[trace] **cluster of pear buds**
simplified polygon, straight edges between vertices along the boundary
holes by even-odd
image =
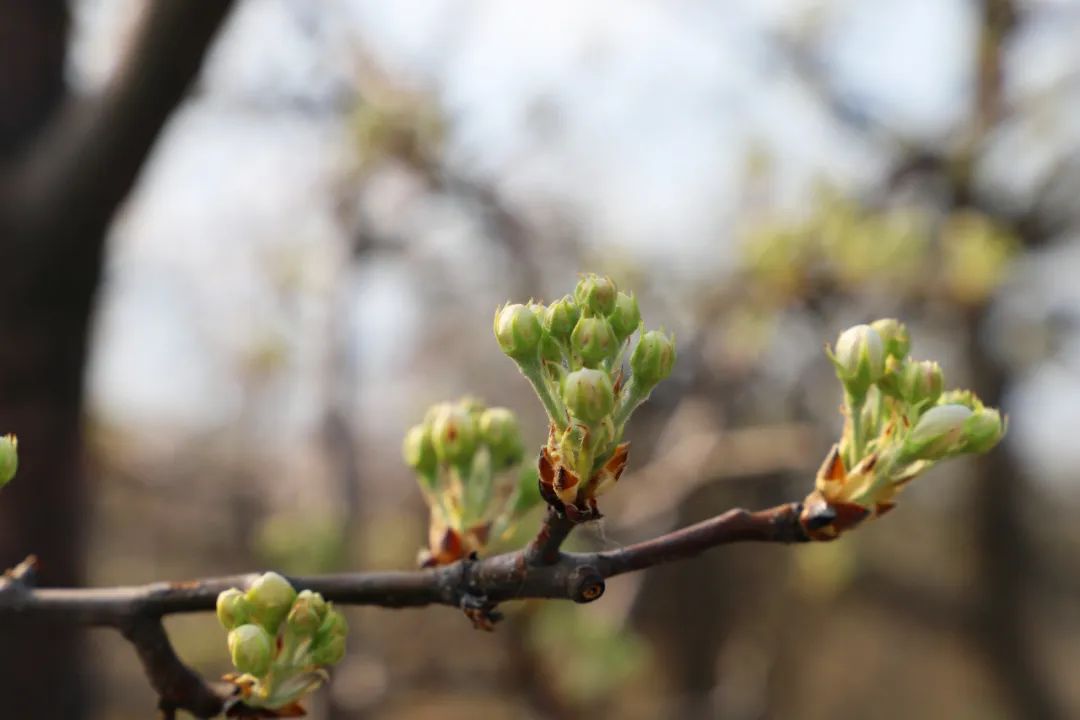
[[[815,490],[804,503],[803,526],[814,539],[829,539],[867,519],[881,515],[894,507],[896,493],[907,483],[938,462],[964,454],[985,453],[994,447],[1005,434],[1006,423],[998,410],[986,407],[970,390],[944,391],[944,378],[938,363],[909,358],[910,340],[906,327],[894,319],[881,319],[870,324],[851,327],[840,335],[834,349],[826,349],[844,389],[844,430],[840,442],[834,446],[817,474]]]
[[[298,701],[322,685],[329,677],[324,667],[338,663],[344,655],[348,627],[343,615],[317,593],[307,590],[297,593],[290,583],[280,575],[270,572],[257,578],[245,592],[234,587],[219,594],[216,607],[219,621],[228,632],[227,643],[232,662],[238,672],[225,677],[239,688],[239,697],[248,707],[264,709],[264,717],[292,717],[304,713]]]
[[[576,522],[600,517],[595,498],[616,484],[627,463],[628,444],[622,442],[625,425],[634,410],[647,399],[657,384],[671,374],[675,358],[674,338],[655,330],[646,332],[635,296],[620,291],[611,279],[591,274],[581,277],[573,293],[551,303],[507,304],[497,310],[493,329],[501,350],[515,362],[540,399],[549,417],[549,438],[539,457],[540,494],[554,508]],[[639,336],[626,362],[636,332]]]
[[[441,403],[429,409],[423,422],[407,431],[403,444],[403,459],[416,473],[421,490],[430,509],[429,549],[421,553],[420,564],[424,567],[447,564],[484,549],[490,540],[501,536],[529,507],[518,500],[535,495],[521,492],[519,472],[524,450],[517,418],[510,410],[500,407],[485,407],[475,399],[467,398],[453,403]]]
[[[0,436],[0,489],[12,480],[16,473],[18,465],[17,444],[17,438],[11,434]]]

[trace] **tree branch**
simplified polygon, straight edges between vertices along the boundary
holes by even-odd
[[[644,542],[611,551],[584,553],[561,553],[558,548],[574,526],[560,514],[549,513],[536,539],[522,550],[483,559],[470,559],[428,570],[389,572],[363,572],[287,578],[298,589],[310,589],[342,605],[370,605],[394,608],[444,605],[461,608],[479,625],[495,619],[493,611],[498,602],[530,598],[569,599],[582,604],[596,600],[604,593],[606,578],[694,556],[716,546],[749,541],[790,543],[810,540],[802,529],[800,503],[790,503],[758,512],[735,509],[705,521]],[[0,615],[62,618],[86,625],[118,628],[134,646],[150,681],[161,698],[160,705],[165,718],[180,708],[201,717],[211,717],[227,710],[230,715],[241,715],[249,711],[231,697],[226,684],[216,688],[198,676],[177,657],[160,622],[164,615],[214,610],[218,593],[233,587],[245,588],[258,577],[257,573],[112,588],[33,588],[34,559],[29,559],[0,578]]]
[[[524,556],[527,563],[532,566],[551,565],[558,561],[561,546],[575,526],[571,520],[549,505],[544,520],[538,533],[525,549]]]
[[[125,638],[134,645],[149,680],[160,698],[159,707],[165,718],[174,717],[176,709],[184,709],[199,717],[213,717],[222,711],[231,693],[224,683],[219,689],[213,688],[200,676],[181,661],[172,646],[160,618],[142,615],[138,615],[123,627],[122,632]]]
[[[185,0],[159,0],[146,6],[141,28],[123,64],[97,101],[86,102],[70,101],[40,138],[34,152],[7,179],[8,208],[18,226],[50,240],[42,253],[50,256],[98,238],[135,182],[158,136],[201,69],[204,56],[236,0],[220,0],[208,3],[192,3]]]

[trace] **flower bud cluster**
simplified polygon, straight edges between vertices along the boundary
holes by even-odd
[[[828,506],[834,519],[824,527],[815,526],[807,531],[816,538],[832,537],[867,518],[883,514],[893,507],[895,496],[901,487],[936,463],[963,454],[982,453],[991,450],[1004,435],[1007,424],[997,409],[985,407],[970,390],[945,391],[942,370],[936,362],[915,360],[909,357],[910,340],[906,327],[892,318],[846,329],[828,352],[845,392],[843,411],[846,420],[843,434],[818,473],[815,491],[807,501],[806,507]]]
[[[405,437],[402,450],[405,462],[414,470],[430,510],[429,549],[423,553],[422,565],[447,564],[484,549],[490,539],[497,537],[527,508],[518,503],[519,490],[517,477],[524,450],[517,418],[512,411],[501,407],[486,407],[474,399],[468,398],[451,403],[441,403],[429,409],[423,422],[409,429]]]
[[[671,374],[675,359],[674,338],[658,330],[645,331],[636,297],[620,291],[612,279],[591,274],[582,277],[573,292],[551,303],[507,304],[497,311],[494,323],[495,336],[503,352],[516,362],[523,375],[529,380],[549,415],[550,435],[539,463],[541,491],[548,503],[574,518],[596,517],[595,498],[615,483],[625,466],[627,449],[621,442],[624,426],[634,409],[646,400],[657,384]],[[636,344],[631,338],[639,332]]]
[[[239,689],[247,706],[271,709],[295,708],[302,697],[318,688],[328,677],[324,667],[335,664],[344,656],[348,627],[343,615],[317,593],[307,590],[298,593],[286,579],[276,573],[270,572],[256,578],[246,592],[234,587],[219,594],[216,607],[219,621],[228,632],[227,644],[232,662],[239,674],[227,676]]]

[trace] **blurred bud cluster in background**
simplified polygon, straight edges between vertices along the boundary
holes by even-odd
[[[881,381],[913,407],[938,403],[944,388],[969,387],[1008,417],[1009,433],[991,454],[932,470],[888,517],[814,547],[726,547],[694,560],[612,580],[600,603],[518,603],[495,633],[478,633],[454,611],[340,609],[352,629],[331,683],[307,704],[317,720],[442,718],[1059,718],[1080,716],[1080,566],[1080,442],[1080,234],[1080,45],[1080,3],[1064,0],[743,0],[719,3],[309,0],[242,0],[226,21],[189,96],[172,117],[109,232],[87,371],[85,581],[99,586],[267,569],[288,573],[414,568],[419,547],[436,563],[487,545],[522,546],[542,516],[532,473],[550,424],[530,382],[595,429],[603,447],[579,463],[587,475],[625,439],[634,446],[618,490],[602,497],[604,520],[578,528],[570,549],[619,547],[725,511],[802,499],[842,425],[837,369],[850,392]],[[147,5],[137,0],[72,0],[65,81],[79,97],[95,98],[119,69]],[[155,700],[126,641],[105,630],[87,637],[87,718],[142,718]],[[168,619],[179,654],[209,676],[262,669],[271,630],[248,622],[225,654],[217,621],[210,615]],[[1001,418],[957,397],[907,434],[911,458],[934,459],[1000,434]],[[614,357],[629,342],[626,361],[653,393],[623,429]],[[917,362],[891,326],[836,341],[833,365],[822,351],[844,328],[898,317],[916,339]],[[452,485],[480,488],[474,497],[433,492]],[[27,467],[7,491],[35,482]]]

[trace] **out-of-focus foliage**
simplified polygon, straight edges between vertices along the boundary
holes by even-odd
[[[871,209],[856,202],[826,189],[810,214],[801,220],[773,219],[757,223],[746,234],[743,245],[744,266],[750,281],[760,290],[754,297],[782,306],[791,300],[832,287],[851,293],[861,292],[902,297],[945,300],[967,305],[983,302],[997,289],[1019,247],[1013,235],[984,214],[968,209],[942,215],[917,205]]]
[[[648,646],[638,634],[610,616],[592,612],[587,608],[566,603],[545,603],[533,612],[528,641],[552,669],[556,669],[551,675],[560,692],[577,703],[588,703],[596,701],[644,671],[650,659]]]
[[[274,514],[264,519],[258,526],[254,540],[255,548],[269,566],[276,567],[287,573],[305,573],[330,572],[341,568],[347,555],[345,531],[341,521],[331,515],[289,511]]]
[[[536,501],[536,493],[530,487],[535,476],[520,471],[524,448],[516,416],[506,408],[485,406],[473,398],[466,398],[453,403],[441,403],[430,407],[423,422],[408,430],[403,443],[403,454],[406,464],[413,469],[430,512],[429,547],[421,556],[421,564],[426,566],[451,563],[472,553],[485,550],[492,539],[501,537]]]
[[[393,86],[383,79],[372,74],[366,76],[363,89],[365,101],[357,104],[352,119],[352,126],[362,169],[368,171],[387,161],[402,162],[425,172],[436,164],[442,153],[446,129],[443,114],[428,95],[412,92]]]

